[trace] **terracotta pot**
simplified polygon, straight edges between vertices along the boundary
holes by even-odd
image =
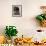
[[[12,41],[8,39],[7,38],[7,43],[10,44],[12,43]]]
[[[14,40],[18,37],[16,36],[12,36],[12,38],[11,39],[13,44],[14,44]]]

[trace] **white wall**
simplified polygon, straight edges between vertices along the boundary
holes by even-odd
[[[37,22],[36,22],[35,17],[36,15],[41,13],[40,8],[39,8],[41,5],[46,5],[46,0],[0,0],[0,32],[1,34],[4,33],[4,29],[6,25],[15,25],[17,28],[19,32],[18,34],[20,36],[21,34],[24,34],[26,36],[27,35],[27,36],[31,36],[31,34],[36,33],[36,29],[40,29],[40,27],[38,25]],[[12,5],[22,5],[22,17],[12,17]],[[43,28],[44,29],[44,28]],[[46,29],[45,29],[46,30]],[[2,33],[1,32],[2,32]]]

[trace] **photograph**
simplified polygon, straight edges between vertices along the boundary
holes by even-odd
[[[15,17],[21,17],[22,15],[22,5],[12,5],[12,16]]]

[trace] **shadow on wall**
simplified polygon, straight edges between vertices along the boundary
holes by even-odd
[[[30,19],[30,23],[35,26],[39,27],[40,26],[39,21],[37,21],[35,17],[31,17]]]

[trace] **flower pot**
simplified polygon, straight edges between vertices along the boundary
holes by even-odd
[[[12,38],[11,39],[13,44],[14,44],[14,40],[18,37],[16,36],[12,36]]]
[[[46,27],[46,20],[43,20],[41,23],[42,28],[43,27]]]
[[[7,43],[10,44],[13,42],[9,39],[7,39]]]

